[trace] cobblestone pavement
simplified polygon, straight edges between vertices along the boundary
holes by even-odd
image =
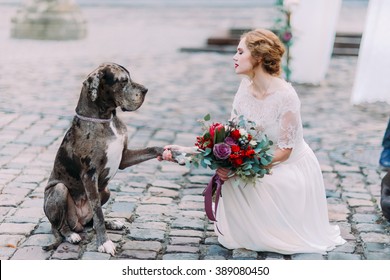
[[[196,120],[211,112],[214,119],[224,121],[229,115],[231,102],[239,81],[233,70],[230,55],[207,53],[185,53],[177,51],[181,46],[202,46],[206,37],[219,29],[231,26],[251,26],[272,22],[269,10],[262,8],[171,8],[165,12],[145,8],[89,7],[83,10],[90,26],[88,39],[74,42],[43,42],[9,39],[9,18],[15,13],[15,6],[0,6],[0,49],[0,259],[182,259],[186,260],[209,259],[310,259],[331,260],[390,259],[390,225],[382,217],[379,204],[381,178],[384,174],[377,166],[381,143],[388,116],[388,105],[351,106],[349,102],[357,59],[353,57],[335,57],[331,60],[329,74],[320,86],[295,85],[301,99],[305,138],[318,157],[322,167],[328,198],[329,216],[332,223],[340,225],[346,244],[325,255],[315,254],[298,254],[290,256],[244,250],[228,250],[220,246],[204,213],[202,192],[211,175],[207,170],[192,170],[167,162],[149,161],[119,172],[109,185],[112,195],[104,210],[106,217],[121,220],[126,224],[126,230],[109,232],[110,238],[117,244],[118,254],[114,257],[96,251],[94,230],[88,229],[82,234],[83,240],[79,245],[64,243],[55,251],[45,252],[40,247],[53,241],[48,221],[43,212],[43,191],[53,164],[54,157],[62,137],[72,118],[83,78],[102,61],[114,61],[126,66],[136,80],[148,86],[149,90],[145,103],[137,112],[119,114],[127,123],[131,148],[173,143],[191,145],[200,129]],[[260,16],[253,20],[254,13]]]

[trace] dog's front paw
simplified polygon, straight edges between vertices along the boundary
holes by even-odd
[[[120,230],[124,228],[125,226],[125,224],[123,222],[114,220],[109,220],[111,221],[105,221],[105,225],[107,229],[116,230]]]
[[[107,241],[98,247],[98,251],[102,253],[108,253],[114,256],[116,252],[116,248],[114,244],[111,240],[107,240]]]
[[[81,240],[81,238],[79,234],[72,232],[74,233],[72,233],[68,236],[66,237],[66,241],[68,241],[70,243],[75,244],[80,242]]]

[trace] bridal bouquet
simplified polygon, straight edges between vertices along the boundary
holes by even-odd
[[[210,123],[210,113],[201,120],[203,133],[202,135],[197,137],[196,145],[198,153],[191,155],[190,162],[195,168],[200,166],[214,170],[220,167],[231,169],[231,175],[236,175],[246,183],[254,182],[257,178],[261,178],[270,173],[270,164],[272,160],[272,156],[269,151],[272,143],[266,135],[261,134],[255,130],[255,123],[247,120],[241,115],[231,120],[226,124],[216,122]],[[217,208],[219,198],[222,184],[223,184],[218,175],[214,175],[204,193],[205,197],[205,208],[209,219],[216,221],[211,207],[213,194],[216,194],[215,208]],[[237,181],[232,181],[233,185],[239,182]]]
[[[232,174],[236,175],[246,182],[254,182],[256,178],[261,178],[270,173],[269,165],[272,160],[272,156],[269,152],[270,147],[273,143],[265,136],[255,131],[255,123],[251,121],[247,121],[242,115],[235,118],[230,121],[225,125],[218,122],[209,124],[211,118],[209,113],[200,121],[202,124],[203,134],[197,137],[196,145],[198,153],[191,156],[191,163],[196,167],[200,166],[214,170],[220,167],[229,168]]]

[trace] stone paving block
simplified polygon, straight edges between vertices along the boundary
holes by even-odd
[[[252,259],[253,260],[257,259],[258,253],[255,251],[244,249],[240,248],[242,249],[234,249],[232,253],[232,258],[236,260],[248,260]]]
[[[377,212],[377,208],[373,205],[369,206],[359,206],[354,208],[356,214],[376,214]]]
[[[313,253],[298,253],[300,254],[295,254],[291,255],[291,260],[324,260],[326,259],[325,255]]]
[[[182,229],[172,229],[169,234],[171,236],[175,236],[192,237],[203,237],[204,234],[203,231],[190,230]]]
[[[370,200],[358,199],[347,199],[348,204],[352,207],[363,206],[372,206],[373,204],[374,203]]]
[[[183,175],[189,173],[190,171],[190,169],[184,166],[181,166],[176,164],[172,164],[168,165],[169,164],[164,164],[162,165],[161,166],[161,172],[164,173],[175,173]]]
[[[157,255],[157,253],[153,251],[149,251],[127,250],[123,250],[125,251],[121,252],[119,257],[121,258],[132,259],[151,260],[152,260],[156,259]]]
[[[266,260],[284,260],[284,256],[280,254],[276,253],[271,253],[269,251],[266,255],[265,261]]]
[[[370,253],[366,253],[365,256],[367,260],[390,260],[390,253],[373,252],[368,252]]]
[[[109,260],[111,256],[110,255],[110,254],[103,253],[97,252],[86,252],[82,255],[81,260]]]
[[[149,193],[153,196],[160,197],[164,197],[177,198],[179,195],[179,191],[175,190],[165,189],[167,188],[154,187],[150,187],[148,190]]]
[[[25,235],[29,235],[34,229],[36,225],[31,223],[20,224],[16,223],[3,223],[1,224],[0,225],[0,234],[8,234]]]
[[[0,205],[0,223],[2,220],[7,214],[8,213],[13,209],[16,210],[14,207],[1,207]]]
[[[368,243],[383,243],[385,244],[390,243],[390,237],[388,234],[372,232],[368,232],[370,233],[363,233],[360,235],[363,242]]]
[[[33,208],[38,209],[36,208],[41,208],[43,209],[44,202],[43,198],[27,198],[18,206],[21,208]]]
[[[356,223],[374,223],[380,218],[377,215],[373,214],[356,214],[352,215],[353,219]]]
[[[227,249],[219,245],[211,245],[207,247],[207,255],[210,256],[215,255],[222,256],[226,258],[230,257],[231,253],[230,250]]]
[[[183,194],[184,196],[187,195],[197,195],[202,196],[205,188],[207,186],[200,186],[202,187],[192,188],[187,188],[183,190]]]
[[[171,237],[169,240],[169,244],[174,245],[180,245],[195,244],[199,245],[200,241],[201,243],[201,238],[191,237]]]
[[[345,244],[338,246],[333,250],[331,251],[334,252],[351,253],[354,253],[356,249],[356,244],[353,242],[346,242]]]
[[[24,197],[16,195],[8,194],[1,194],[0,199],[0,206],[3,207],[16,207],[23,201]]]
[[[343,213],[333,212],[329,212],[328,215],[330,221],[333,222],[340,222],[347,221],[349,216],[349,214]]]
[[[138,251],[142,250],[149,251],[160,252],[162,249],[162,243],[161,243],[157,241],[146,241],[128,240],[130,241],[126,241],[122,246],[122,250],[138,250]]]
[[[199,251],[199,247],[191,246],[172,245],[167,245],[166,251],[165,251],[167,254],[172,253],[198,253]]]
[[[80,255],[80,246],[76,244],[71,244],[67,242],[64,242],[58,247],[54,253],[51,258],[53,259],[66,260],[74,260],[79,259]],[[25,247],[28,248],[30,247]]]
[[[130,232],[129,237],[136,240],[152,240],[163,241],[165,237],[165,231],[158,230],[142,229],[132,229]]]
[[[111,206],[111,211],[113,212],[124,213],[130,215],[132,215],[131,214],[135,208],[135,203],[131,202],[114,202]]]
[[[0,260],[9,260],[15,252],[16,250],[16,248],[10,247],[0,247]]]
[[[204,220],[206,215],[204,211],[190,210],[187,211],[183,210],[179,212],[176,217],[182,217],[187,218],[200,219]]]
[[[203,230],[205,226],[204,222],[205,221],[196,219],[188,218],[178,218],[172,222],[171,228],[176,229],[186,229]]]
[[[342,196],[344,197],[342,198],[353,198],[365,200],[371,200],[371,195],[368,193],[364,193],[348,192],[344,192]]]
[[[199,255],[198,254],[186,253],[172,253],[170,254],[164,254],[162,259],[165,260],[197,260],[199,259]]]
[[[184,195],[181,199],[181,201],[193,201],[202,202],[203,204],[204,199],[205,198],[201,195]]]
[[[19,249],[17,249],[13,256],[9,259],[14,260],[46,260],[50,258],[50,252],[45,251],[39,246],[30,246],[26,247],[23,247]]]
[[[169,215],[173,215],[176,211],[175,212],[175,207],[168,205],[151,205],[145,204],[147,205],[139,205],[136,210],[136,213],[141,216],[145,214],[163,214],[169,216]]]
[[[360,260],[363,258],[360,255],[356,254],[352,254],[337,252],[329,252],[327,258],[329,260]]]
[[[207,245],[214,245],[219,244],[218,239],[218,237],[214,236],[210,237],[208,237],[206,238],[204,243]]]
[[[204,176],[198,175],[196,176],[191,176],[188,178],[190,183],[204,184],[205,186],[206,187],[209,182],[211,178],[210,176]]]
[[[167,223],[164,222],[144,221],[135,220],[131,225],[131,229],[135,228],[142,229],[149,229],[153,230],[155,229],[165,231],[167,228]]]
[[[15,248],[22,244],[26,238],[24,235],[13,235],[1,234],[0,237],[0,247],[6,247]]]
[[[157,180],[152,182],[152,186],[157,187],[165,188],[174,190],[178,190],[181,189],[181,185],[168,181],[162,180]]]
[[[171,204],[173,199],[168,197],[143,197],[141,201],[142,204],[154,204],[167,205]]]
[[[45,246],[51,244],[55,241],[54,235],[50,234],[33,234],[35,235],[31,235],[22,245],[23,247],[26,246]]]
[[[181,201],[179,205],[180,210],[181,209],[192,210],[203,210],[204,208],[204,202],[194,201]]]
[[[388,254],[390,253],[390,244],[384,243],[369,242],[365,242],[363,245],[363,246],[365,253],[372,252],[380,252]]]
[[[385,233],[385,229],[383,225],[368,223],[361,223],[356,225],[356,229],[360,232],[372,232],[381,233]]]

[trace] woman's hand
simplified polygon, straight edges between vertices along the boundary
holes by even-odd
[[[166,160],[167,161],[176,162],[176,160],[172,152],[174,152],[174,153],[176,157],[180,154],[191,154],[196,153],[196,147],[187,147],[176,145],[167,145],[164,147],[164,151],[162,155],[163,156],[159,156],[156,158],[160,161]]]
[[[231,170],[227,168],[218,168],[216,171],[216,173],[220,178],[222,181],[226,181],[230,178],[234,176],[234,174],[231,174]]]

